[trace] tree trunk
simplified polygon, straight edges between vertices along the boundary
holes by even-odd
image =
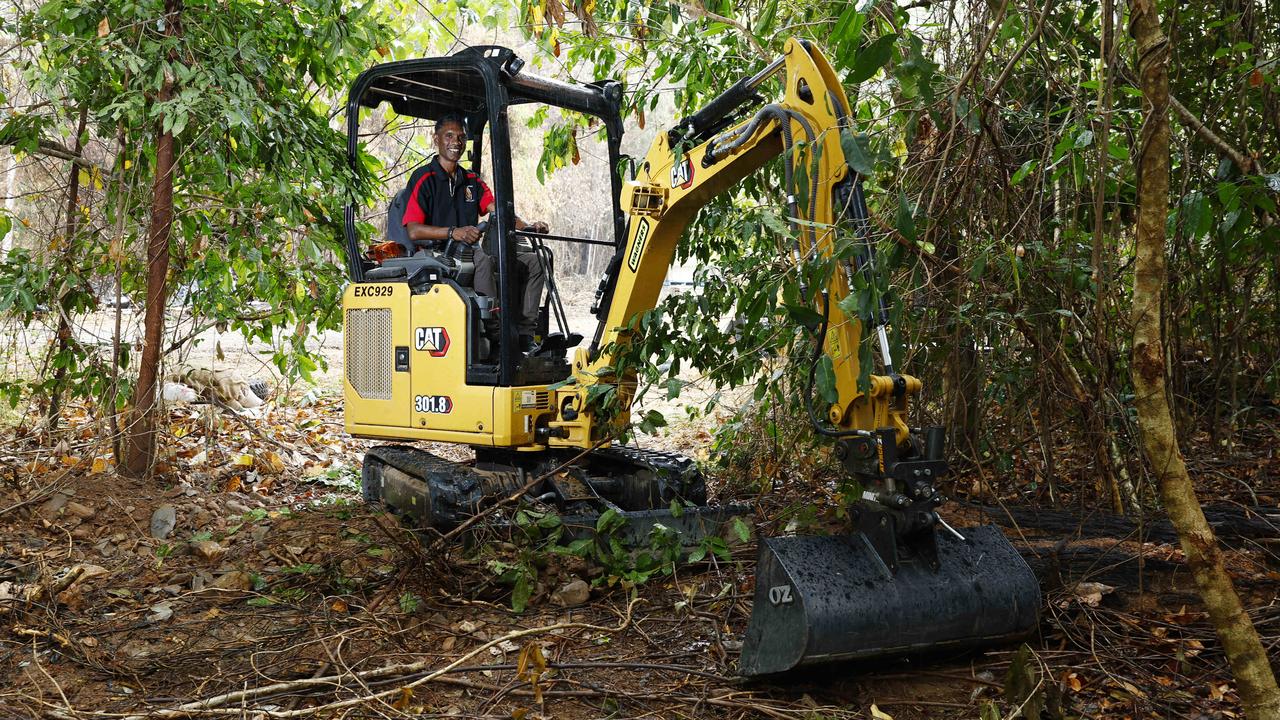
[[[64,357],[73,339],[68,296],[77,289],[68,289],[59,300],[59,322],[55,337],[55,346],[50,353],[55,366],[53,382],[49,392],[49,401],[47,418],[50,430],[56,430],[60,417],[67,368]],[[73,162],[70,165],[66,209],[65,225],[61,263],[63,272],[69,275],[78,255],[75,240],[79,227],[79,194],[80,188],[79,175],[82,169]],[[78,157],[83,149],[83,139],[87,125],[88,105],[81,105],[73,152]]]
[[[169,245],[173,214],[174,139],[172,133],[159,130],[156,153],[156,166],[148,231],[147,256],[148,267],[146,304],[144,319],[144,341],[131,414],[124,432],[124,456],[120,470],[133,477],[143,477],[149,473],[154,461],[156,425],[155,410],[167,290],[166,283],[169,260]],[[179,36],[180,0],[165,0],[165,35]],[[174,77],[166,70],[163,84],[154,101],[158,104],[169,100],[173,97]],[[159,126],[163,128],[164,114],[159,117]]]
[[[1186,560],[1230,664],[1246,714],[1255,720],[1280,717],[1280,693],[1265,651],[1223,565],[1221,551],[1197,499],[1177,443],[1166,384],[1162,310],[1166,279],[1165,236],[1170,173],[1169,131],[1168,43],[1160,26],[1155,0],[1132,0],[1130,31],[1137,43],[1140,84],[1147,107],[1137,159],[1138,196],[1133,303],[1133,376],[1136,406],[1146,452],[1171,521],[1177,531]]]
[[[967,279],[956,279],[952,303],[943,303],[939,311],[939,324],[950,329],[951,346],[943,364],[944,423],[950,434],[950,446],[978,463],[982,463],[981,442],[981,392],[977,350],[972,329],[963,327],[963,318],[955,310],[967,301]],[[955,261],[954,246],[949,239],[940,243],[950,256],[949,261]],[[945,287],[940,292],[947,293]]]

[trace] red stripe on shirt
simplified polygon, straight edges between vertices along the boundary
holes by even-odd
[[[482,194],[479,205],[479,214],[484,215],[488,214],[495,199],[493,194],[489,187],[482,180],[478,182],[481,186]]]
[[[426,219],[425,214],[418,201],[418,197],[421,186],[426,179],[434,175],[434,172],[427,172],[417,181],[407,199],[405,212],[401,223],[406,226],[410,223],[425,223]]]

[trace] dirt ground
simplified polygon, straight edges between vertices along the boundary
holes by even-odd
[[[633,588],[576,558],[551,554],[530,559],[510,544],[434,547],[359,499],[358,472],[366,443],[344,435],[336,383],[341,347],[336,336],[317,339],[333,362],[316,390],[281,388],[269,405],[243,417],[200,404],[172,408],[156,479],[143,483],[115,475],[99,428],[78,408],[70,409],[69,430],[55,446],[18,426],[0,450],[0,718],[238,717],[689,718],[894,718],[1213,718],[1239,715],[1238,697],[1173,537],[1155,514],[1136,525],[1066,501],[1053,513],[1034,510],[1034,499],[1017,493],[972,495],[943,509],[957,527],[999,523],[1039,577],[1044,595],[1039,629],[1026,643],[889,662],[826,665],[763,681],[746,682],[737,675],[738,654],[753,601],[756,538]],[[1260,631],[1272,648],[1280,637],[1278,515],[1280,465],[1271,450],[1222,460],[1204,442],[1187,453],[1215,510],[1233,574]],[[757,526],[772,534],[797,525],[780,519],[791,508],[832,509],[833,488],[792,483],[760,499],[730,469],[713,473],[714,495],[757,504]],[[702,457],[715,418],[703,418],[648,442]],[[499,564],[523,558],[537,569],[528,607],[517,614]],[[223,360],[253,375],[265,348],[221,339]],[[1005,485],[980,468],[958,478],[950,490]],[[746,464],[774,467],[763,446]],[[438,454],[464,460],[466,451],[433,445]],[[214,338],[193,361],[216,359]],[[1276,427],[1260,428],[1272,441],[1254,447],[1275,447]]]

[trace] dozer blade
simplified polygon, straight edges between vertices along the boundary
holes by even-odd
[[[1040,601],[1038,582],[1028,566],[997,527],[987,526],[962,529],[965,541],[940,533],[937,537],[939,569],[934,570],[919,560],[904,560],[892,574],[863,535],[816,537],[761,538],[754,605],[741,652],[740,671],[745,677],[779,673],[801,666],[839,660],[901,655],[938,649],[972,647],[994,644],[1028,635],[1037,624]]]

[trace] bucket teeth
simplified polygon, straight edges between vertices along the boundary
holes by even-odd
[[[939,568],[934,570],[918,560],[905,560],[891,573],[863,536],[764,538],[760,544],[754,607],[744,639],[739,669],[745,677],[783,672],[801,666],[840,660],[903,655],[938,649],[979,647],[1012,640],[1029,634],[1037,624],[1040,604],[1039,585],[1027,564],[995,526],[965,528],[963,541],[946,532],[937,536]]]

